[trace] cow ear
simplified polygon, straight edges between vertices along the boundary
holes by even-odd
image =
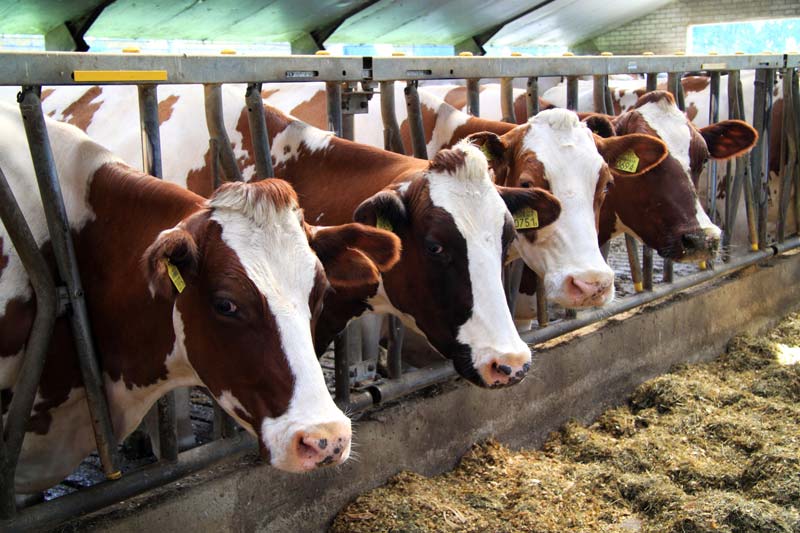
[[[596,146],[600,154],[607,163],[613,175],[617,177],[637,177],[647,172],[662,162],[668,156],[668,150],[664,142],[653,136],[642,134],[629,134],[607,138],[603,138],[597,135],[594,136]]]
[[[396,190],[382,190],[362,202],[355,210],[353,216],[353,221],[363,224],[394,232],[405,225],[407,220],[406,210],[400,192]]]
[[[701,128],[699,132],[706,142],[710,155],[713,159],[724,160],[739,156],[751,150],[758,140],[758,135],[755,129],[745,122],[738,120],[726,120]]]
[[[143,266],[151,293],[169,299],[174,298],[178,293],[183,291],[186,285],[186,279],[192,277],[196,274],[198,262],[198,250],[196,242],[189,232],[181,228],[173,228],[161,232],[156,239],[147,249],[142,258]]]
[[[593,133],[603,138],[608,138],[616,136],[616,131],[610,119],[607,115],[596,113],[587,113],[585,114],[579,114],[582,122],[586,124]]]
[[[480,148],[487,159],[488,164],[494,173],[496,183],[505,183],[509,169],[508,159],[507,155],[508,151],[508,146],[505,140],[494,133],[488,132],[479,132],[469,135],[467,138],[470,143]]]
[[[561,210],[561,205],[558,199],[546,190],[537,187],[529,188],[510,187],[496,186],[498,192],[512,215],[517,231],[521,231],[533,229],[540,229],[553,223],[559,217]]]
[[[310,243],[324,267],[329,281],[333,287],[353,287],[369,284],[374,284],[380,282],[380,273],[390,270],[399,260],[401,247],[400,239],[393,233],[362,224],[352,223],[338,226],[319,228],[309,227]]]

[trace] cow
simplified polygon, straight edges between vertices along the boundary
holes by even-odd
[[[351,422],[332,401],[314,352],[311,328],[320,315],[321,301],[331,285],[355,287],[377,282],[378,271],[391,267],[392,259],[376,266],[372,256],[399,255],[398,239],[388,232],[357,224],[317,228],[306,225],[295,193],[287,182],[274,179],[248,184],[226,184],[207,199],[175,185],[138,172],[73,126],[47,119],[47,127],[73,239],[114,433],[121,440],[136,428],[145,413],[159,397],[175,387],[200,386],[207,388],[222,408],[257,438],[263,456],[276,468],[298,473],[346,461],[351,451]],[[41,490],[65,478],[95,446],[82,380],[67,317],[56,320],[16,472],[16,491],[22,495]],[[0,394],[4,420],[15,389],[37,305],[26,272],[5,226],[0,225]],[[35,176],[18,107],[0,104],[0,162],[41,251],[55,271],[43,208],[35,193]]]
[[[493,387],[518,383],[530,366],[530,350],[517,334],[506,306],[501,281],[501,266],[504,255],[515,235],[510,211],[537,210],[539,227],[522,231],[531,235],[543,230],[559,216],[560,204],[549,192],[539,189],[496,189],[490,179],[484,154],[466,142],[428,162],[343,140],[265,106],[274,171],[294,185],[308,221],[318,225],[340,224],[354,220],[377,226],[390,227],[402,242],[402,255],[396,266],[367,291],[336,291],[346,301],[325,306],[316,327],[315,346],[321,355],[339,330],[352,318],[369,311],[394,313],[412,330],[422,333],[436,350],[453,361],[459,373],[474,384]],[[159,86],[164,175],[207,195],[213,190],[212,163],[205,132],[202,88],[195,86]],[[128,87],[55,88],[46,94],[43,107],[57,119],[79,123],[92,136],[135,162],[141,162],[135,89]],[[248,180],[254,178],[254,155],[241,88],[225,85],[222,90],[226,125],[242,175]]]

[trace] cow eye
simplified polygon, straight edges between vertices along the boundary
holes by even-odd
[[[531,188],[533,184],[532,183],[531,181],[522,181],[519,185],[523,188]]]
[[[440,255],[443,251],[443,246],[437,242],[433,241],[427,241],[425,246],[428,253],[432,255]]]
[[[224,316],[231,317],[236,316],[238,312],[238,308],[236,304],[232,301],[226,298],[216,298],[213,305],[215,311],[219,314]]]

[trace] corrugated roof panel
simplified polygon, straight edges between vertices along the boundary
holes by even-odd
[[[404,44],[456,44],[483,31],[518,15],[533,6],[529,0],[511,0],[491,2],[484,0],[453,0],[443,1],[421,0],[381,0],[350,18],[339,27],[327,41],[333,43],[381,43]]]
[[[562,44],[571,45],[585,40],[645,15],[672,1],[672,0],[556,0],[508,24],[495,35],[487,44],[498,46],[511,46],[518,47],[536,44]]]
[[[0,33],[9,34],[44,34],[67,21],[87,13],[101,4],[103,0],[77,0],[63,1],[41,0],[0,0]]]

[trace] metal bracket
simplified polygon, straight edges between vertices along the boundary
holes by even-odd
[[[342,93],[341,101],[342,105],[342,115],[367,114],[369,110],[368,103],[374,94],[374,90],[369,85],[365,86],[362,85],[362,90],[358,91],[348,85]]]

